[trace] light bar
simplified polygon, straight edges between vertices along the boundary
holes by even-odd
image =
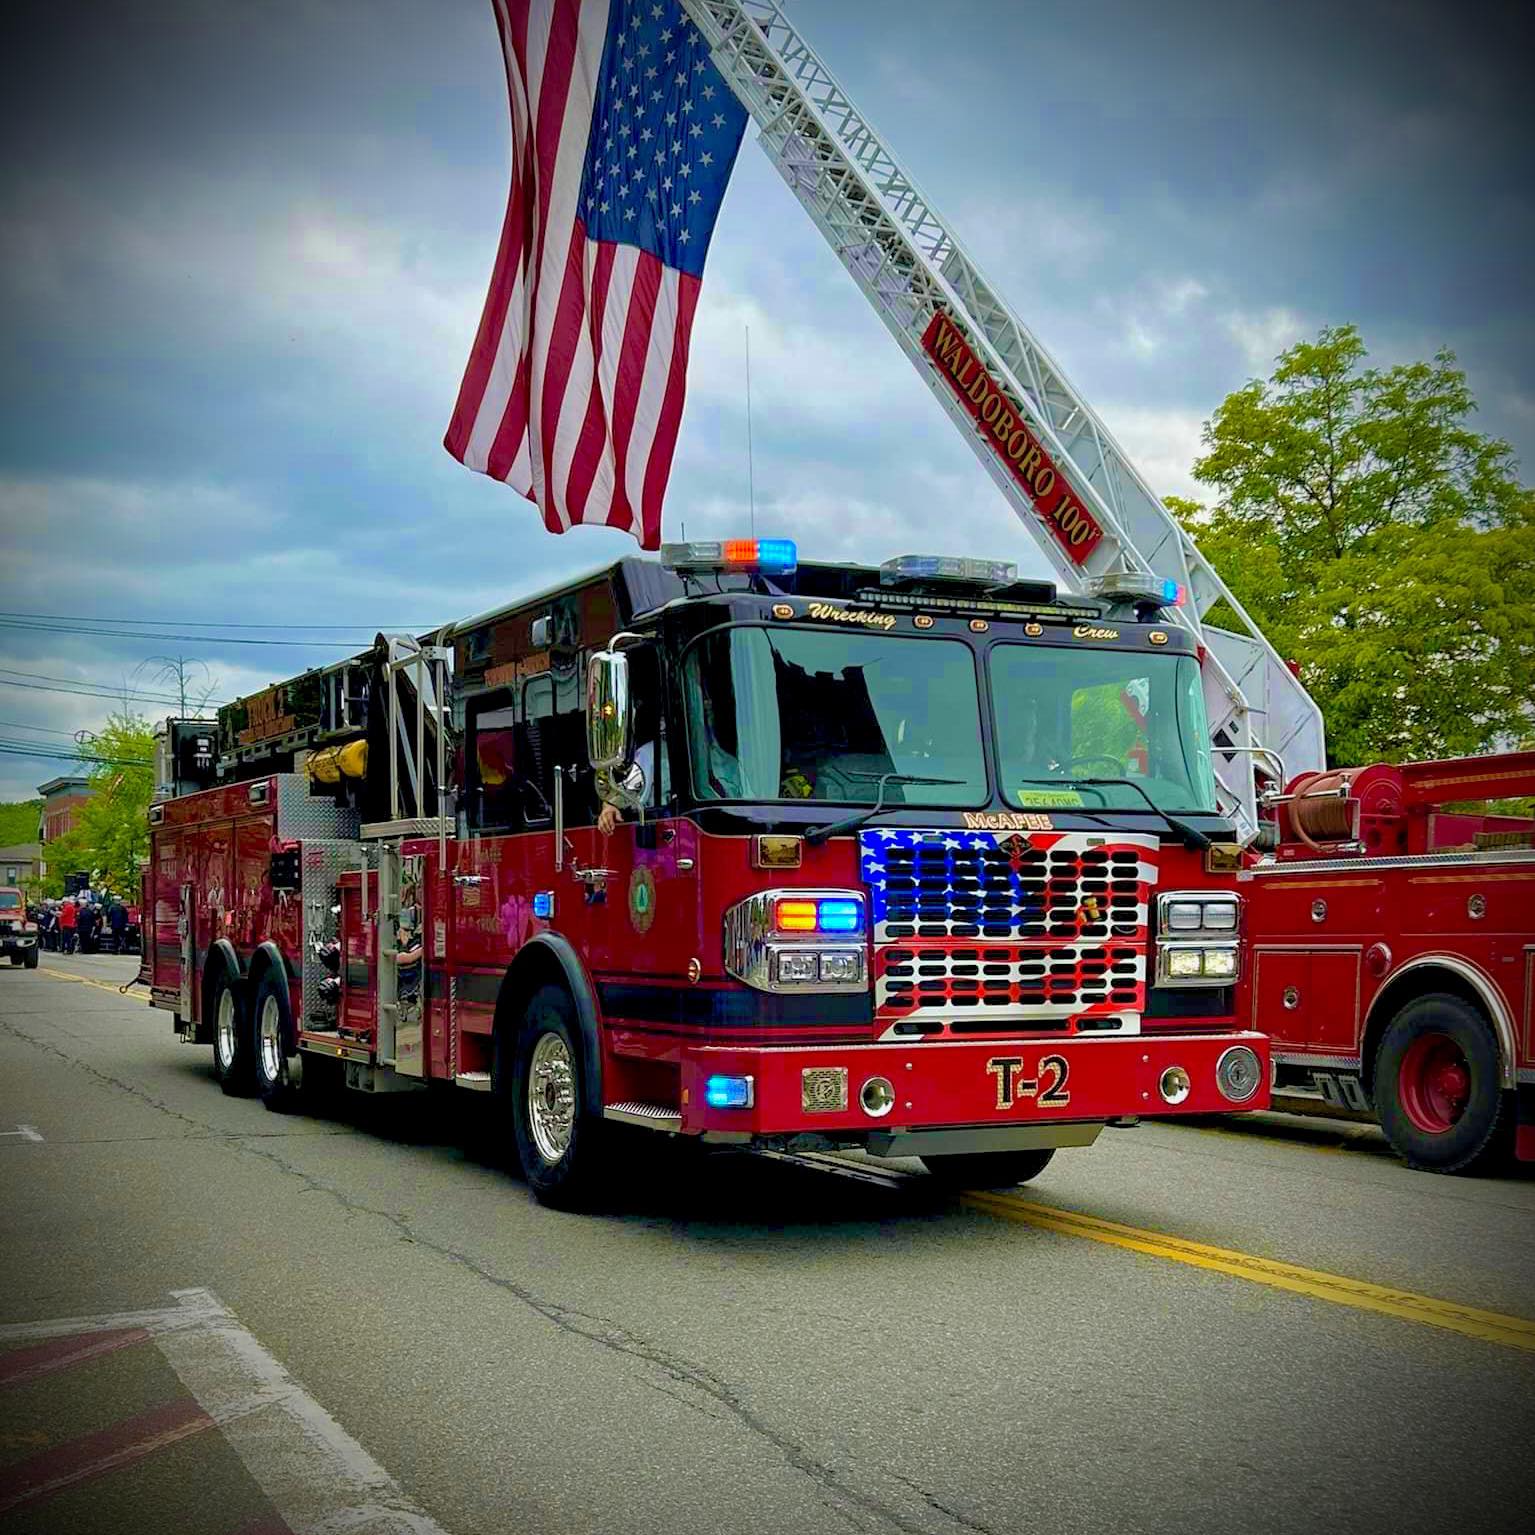
[[[786,932],[857,934],[863,929],[863,906],[860,900],[849,898],[781,898],[775,903],[774,924],[777,931]]]
[[[1018,578],[1017,564],[1005,561],[908,554],[884,562],[880,567],[882,584],[892,584],[920,580],[945,580],[996,587],[1013,584]]]
[[[791,574],[797,567],[797,547],[791,539],[731,539],[720,541],[694,541],[664,544],[661,550],[661,562],[664,567],[677,571],[759,571],[775,574]]]
[[[1165,607],[1177,607],[1185,604],[1187,596],[1186,588],[1175,580],[1159,578],[1143,572],[1111,571],[1102,576],[1090,586],[1096,594],[1112,601],[1139,601]]]

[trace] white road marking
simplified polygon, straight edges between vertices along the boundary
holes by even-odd
[[[18,1137],[31,1142],[40,1143],[44,1141],[44,1137],[34,1127],[27,1125],[19,1125],[17,1129],[5,1132],[0,1132],[0,1138]]]
[[[0,1346],[128,1328],[142,1328],[204,1413],[212,1419],[294,1535],[446,1535],[446,1531],[405,1495],[396,1482],[284,1368],[208,1289],[172,1291],[175,1307],[35,1323],[0,1325]]]

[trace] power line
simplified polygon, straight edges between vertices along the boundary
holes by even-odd
[[[150,759],[116,758],[85,753],[63,752],[40,747],[35,743],[0,741],[0,754],[33,759],[120,766],[151,766]]]
[[[0,666],[0,676],[23,678],[33,682],[45,682],[61,684],[67,687],[96,688],[97,684],[88,678],[66,678],[51,674],[41,674],[28,670]],[[110,696],[119,697],[124,692],[148,699],[174,701],[174,696],[140,688],[125,680],[121,690],[112,692]]]
[[[131,689],[114,691],[95,688],[89,686],[51,685],[0,677],[0,686],[20,688],[68,697],[101,698],[120,703],[131,701],[170,706],[177,706],[179,701],[176,697]],[[205,700],[205,706],[220,707],[221,701]]]
[[[162,643],[170,640],[211,645],[239,645],[278,648],[348,648],[336,640],[280,640],[235,636],[162,632],[158,633],[66,624],[32,623],[16,619],[0,618],[0,627],[31,633],[56,633],[141,640]]]
[[[240,623],[224,621],[205,621],[198,619],[157,620],[145,618],[124,619],[72,614],[44,614],[0,610],[0,619],[33,620],[76,623],[121,624],[140,624],[155,627],[169,627],[179,624],[202,629],[233,629],[377,634],[378,629],[362,624],[343,625],[299,623],[291,624],[259,623]],[[418,626],[407,626],[417,633]]]
[[[58,729],[53,727],[42,727],[25,723],[0,719],[0,727],[19,729],[37,733],[59,735],[72,738],[75,732]]]

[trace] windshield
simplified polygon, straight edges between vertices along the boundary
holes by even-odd
[[[0,891],[0,910],[10,910],[19,908],[21,904],[21,899],[19,894],[13,891]]]
[[[1163,811],[1213,811],[1217,809],[1198,664],[1192,656],[1034,647],[1004,643],[991,652],[991,678],[1003,798],[1014,807],[1145,808],[1140,795],[1129,785],[1072,785],[1073,780],[1127,778]]]
[[[977,806],[987,800],[975,662],[970,647],[958,642],[855,633],[746,626],[711,633],[689,650],[684,678],[692,785],[698,799],[804,799],[873,804],[881,775],[896,774],[956,780],[947,784],[887,783],[884,801],[890,804]]]

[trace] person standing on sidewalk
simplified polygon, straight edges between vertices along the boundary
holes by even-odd
[[[76,905],[73,899],[66,897],[59,909],[60,944],[61,952],[71,954],[75,952],[76,938]]]
[[[107,913],[107,924],[111,934],[112,954],[121,954],[125,952],[125,934],[128,923],[128,911],[122,902],[113,897]]]

